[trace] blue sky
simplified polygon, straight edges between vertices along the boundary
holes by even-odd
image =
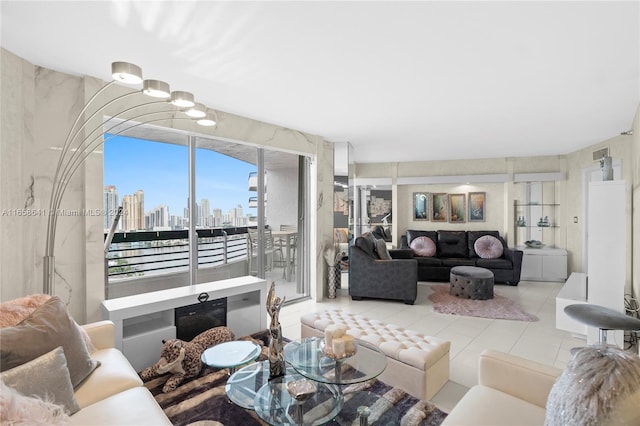
[[[109,139],[104,145],[104,185],[114,185],[117,189],[120,203],[124,195],[131,194],[141,188],[145,194],[145,213],[161,204],[169,205],[170,214],[181,216],[187,204],[188,192],[188,150],[186,146],[149,141],[127,137],[116,136]],[[203,197],[209,199],[211,208],[220,208],[225,213],[241,204],[244,214],[248,213],[248,198],[257,194],[247,190],[249,173],[256,170],[255,166],[209,150],[196,149],[196,197],[198,204]]]

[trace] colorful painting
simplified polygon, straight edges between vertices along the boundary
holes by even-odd
[[[469,222],[481,222],[485,221],[485,208],[486,192],[473,192],[468,194],[469,216]]]
[[[414,220],[429,220],[429,201],[427,193],[419,193],[417,192],[413,194]]]
[[[449,194],[449,223],[462,223],[466,222],[466,198],[465,194]]]
[[[446,222],[448,217],[448,199],[446,193],[432,193],[431,196],[431,212],[430,217],[431,221],[436,222]]]

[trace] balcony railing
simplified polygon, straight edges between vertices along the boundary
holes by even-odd
[[[158,231],[120,232],[115,234],[107,255],[109,280],[115,280],[139,276],[146,276],[188,271],[189,267],[189,259],[188,230],[178,230],[176,231]],[[227,228],[198,229],[198,268],[215,267],[235,262],[246,261],[247,253],[247,227]]]

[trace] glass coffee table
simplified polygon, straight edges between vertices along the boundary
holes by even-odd
[[[231,341],[218,344],[207,349],[202,353],[201,358],[202,362],[208,366],[216,368],[229,368],[230,375],[234,373],[237,367],[253,361],[257,359],[261,353],[261,347],[253,341]]]
[[[250,364],[236,371],[228,380],[225,388],[228,398],[234,403],[244,408],[254,409],[262,420],[272,425],[320,425],[328,422],[337,417],[344,419],[357,418],[359,409],[365,404],[379,406],[387,404],[389,409],[385,411],[385,421],[393,421],[398,414],[385,399],[369,392],[360,392],[350,393],[346,404],[342,390],[342,386],[366,381],[375,378],[386,369],[386,355],[375,346],[357,339],[358,351],[352,357],[336,360],[325,355],[322,350],[322,338],[306,338],[298,341],[288,343],[284,349],[284,356],[287,364],[285,376],[269,380],[269,360]],[[288,392],[287,383],[300,380],[307,380],[315,385],[316,391],[303,401],[297,401]]]
[[[270,380],[269,360],[248,365],[238,370],[229,378],[225,387],[226,394],[230,401],[241,407],[254,410],[263,420],[272,425],[303,424],[317,425],[326,423],[337,416],[342,406],[338,387],[322,383],[316,384],[317,391],[304,401],[296,401],[289,393],[286,386],[288,382],[301,380],[305,379],[288,365],[284,376]]]

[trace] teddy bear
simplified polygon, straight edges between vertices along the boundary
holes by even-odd
[[[162,390],[165,393],[175,390],[184,380],[199,375],[203,365],[201,358],[201,354],[208,348],[217,344],[233,340],[235,336],[229,328],[221,326],[209,329],[201,333],[188,342],[178,339],[163,340],[163,345],[159,361],[152,366],[145,369],[140,373],[141,378],[146,381],[154,377],[160,376],[167,373],[171,373],[171,375],[164,385]]]

